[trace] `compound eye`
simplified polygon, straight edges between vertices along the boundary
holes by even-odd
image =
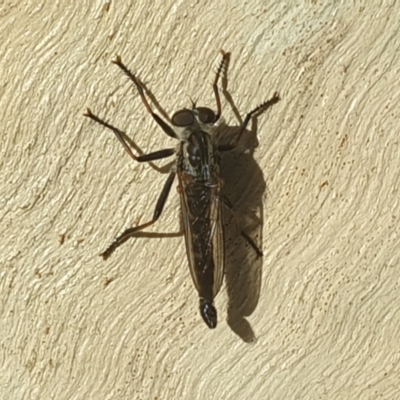
[[[205,107],[201,107],[197,108],[197,109],[199,121],[203,123],[211,123],[215,122],[216,117],[214,112],[210,109]]]
[[[180,127],[184,127],[189,126],[194,123],[194,116],[192,112],[192,111],[184,109],[184,110],[177,111],[172,117],[172,121],[173,125]]]

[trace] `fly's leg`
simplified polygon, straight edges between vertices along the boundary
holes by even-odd
[[[229,151],[235,148],[239,143],[242,136],[245,131],[247,126],[251,119],[253,117],[275,104],[280,100],[279,93],[275,92],[272,98],[266,101],[248,113],[245,118],[236,135],[235,142],[231,145],[220,145],[218,148],[219,151]]]
[[[221,50],[222,55],[222,59],[217,70],[215,78],[213,84],[213,89],[215,96],[217,107],[217,112],[215,116],[215,120],[214,123],[218,121],[221,115],[222,110],[218,86],[218,81],[220,77],[221,72],[225,69],[229,61],[230,57],[230,52],[226,53]]]
[[[152,161],[164,158],[171,156],[175,153],[175,149],[165,149],[151,153],[137,156],[132,152],[131,147],[128,143],[126,138],[126,134],[117,128],[96,116],[92,112],[88,107],[87,112],[83,115],[89,118],[110,130],[113,131],[116,136],[130,157],[136,161],[141,162],[145,162]]]
[[[236,225],[240,231],[240,233],[256,253],[258,257],[262,257],[263,255],[262,250],[261,250],[250,236],[240,228],[240,225],[236,216],[235,212],[234,212],[232,203],[225,197],[222,197],[223,202],[225,206],[229,209],[233,216],[235,221]]]
[[[117,56],[116,60],[112,61],[115,64],[130,78],[135,85],[138,91],[142,101],[148,111],[156,122],[163,130],[167,135],[173,138],[177,138],[177,136],[173,129],[157,114],[153,111],[148,102],[144,93],[143,85],[133,73],[123,64],[120,56]]]
[[[155,223],[160,216],[162,212],[169,194],[169,193],[176,174],[175,171],[171,172],[166,181],[156,204],[156,205],[152,220],[146,223],[140,225],[136,227],[130,228],[125,231],[119,236],[115,238],[111,245],[102,253],[100,254],[103,258],[105,260],[122,244],[130,238],[135,236],[136,233],[150,226]]]

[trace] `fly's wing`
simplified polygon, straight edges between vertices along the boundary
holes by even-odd
[[[178,174],[180,182],[182,216],[186,247],[191,275],[195,286],[201,297],[207,300],[212,301],[219,291],[223,280],[224,270],[224,236],[222,216],[222,205],[219,193],[220,189],[219,185],[213,186],[207,186],[196,183],[192,181],[188,183],[184,173]]]
[[[212,206],[211,208],[210,219],[212,222],[211,232],[209,238],[209,243],[212,243],[213,253],[213,257],[215,266],[213,288],[213,296],[215,297],[219,291],[222,284],[225,271],[225,261],[224,257],[225,253],[224,240],[224,231],[222,211],[222,202],[219,192],[219,186],[218,189],[218,194],[213,196]]]

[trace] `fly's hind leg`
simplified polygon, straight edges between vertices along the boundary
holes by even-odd
[[[160,216],[162,212],[169,194],[170,190],[176,174],[173,170],[168,177],[165,183],[162,191],[158,199],[153,216],[152,220],[148,222],[135,227],[130,228],[125,231],[119,236],[115,238],[111,245],[102,253],[100,254],[103,258],[105,260],[122,244],[130,238],[135,236],[136,233],[150,226],[155,223]]]
[[[254,241],[245,231],[241,229],[238,219],[233,209],[233,206],[231,202],[226,197],[222,197],[223,202],[226,208],[228,208],[234,218],[236,225],[240,231],[241,236],[244,238],[257,254],[257,257],[261,257],[263,256],[263,252],[262,251],[257,245]]]

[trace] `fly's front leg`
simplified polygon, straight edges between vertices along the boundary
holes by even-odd
[[[259,113],[266,110],[266,109],[275,104],[280,100],[279,93],[275,92],[272,98],[266,101],[248,113],[245,118],[236,135],[235,142],[231,145],[220,145],[218,148],[219,151],[229,151],[235,148],[239,143],[242,136],[246,129],[246,128],[252,117],[256,116]]]
[[[215,116],[215,120],[214,123],[218,121],[221,115],[222,110],[218,86],[218,82],[221,72],[225,69],[229,62],[230,56],[230,52],[226,53],[221,50],[222,55],[222,59],[217,70],[215,78],[213,84],[213,88],[215,96],[217,107],[217,112]]]
[[[120,56],[117,56],[116,60],[112,61],[115,64],[132,80],[136,87],[138,91],[142,101],[146,108],[153,118],[157,123],[163,130],[167,135],[173,138],[177,138],[176,134],[172,128],[157,114],[153,111],[148,102],[144,93],[143,85],[133,73],[123,64]]]
[[[162,212],[169,194],[171,187],[177,172],[173,171],[169,175],[156,204],[156,205],[152,220],[146,223],[140,225],[136,227],[130,228],[123,232],[121,235],[114,239],[113,243],[102,253],[100,254],[103,258],[105,260],[122,244],[130,238],[135,236],[136,233],[150,226],[155,223],[160,216]]]
[[[171,156],[175,153],[175,149],[165,149],[147,154],[138,156],[133,153],[130,146],[127,141],[125,133],[121,131],[117,128],[96,116],[92,112],[88,107],[87,112],[83,115],[89,118],[110,130],[113,131],[116,136],[130,157],[136,161],[141,162],[145,162],[152,161],[164,158]]]
[[[262,250],[261,250],[250,236],[240,228],[240,225],[236,216],[235,212],[234,212],[232,203],[225,197],[222,197],[223,202],[226,208],[228,208],[232,214],[234,218],[236,225],[240,231],[240,233],[245,239],[253,249],[256,253],[258,257],[262,257],[263,255]]]

